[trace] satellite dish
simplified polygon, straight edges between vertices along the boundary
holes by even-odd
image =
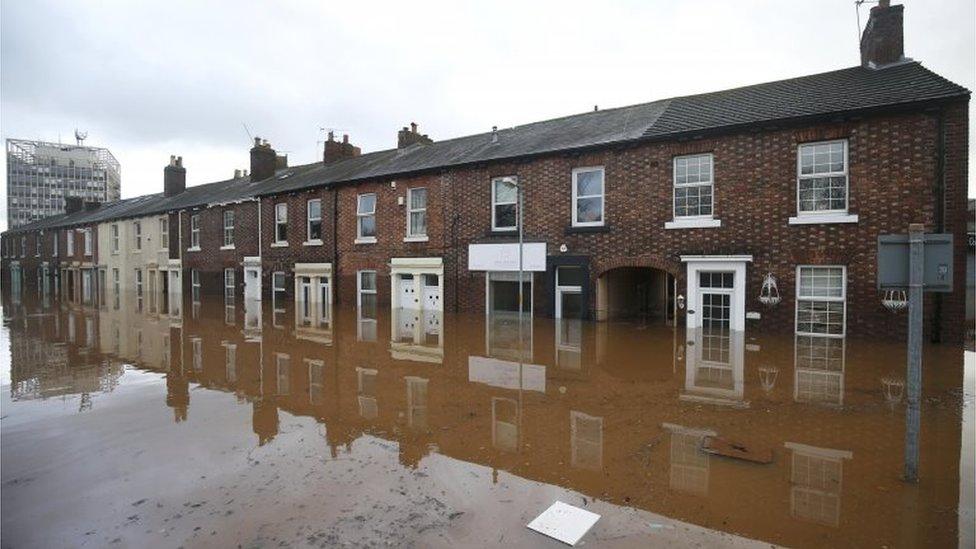
[[[87,132],[84,132],[77,129],[76,128],[74,133],[78,146],[82,145],[84,140],[87,138],[88,134]]]

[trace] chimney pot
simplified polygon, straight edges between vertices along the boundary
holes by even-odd
[[[413,122],[412,121],[410,125],[412,133],[417,133],[418,129],[418,127],[417,123]]]
[[[358,157],[361,153],[361,149],[355,146],[350,143],[348,134],[343,134],[343,138],[341,142],[337,142],[333,138],[332,132],[330,132],[328,140],[324,143],[323,154],[323,164],[330,164],[342,160]]]
[[[433,143],[433,140],[429,138],[426,134],[420,134],[418,130],[418,124],[412,121],[409,126],[404,126],[398,133],[398,149],[402,149],[418,143],[424,145]]]
[[[330,130],[328,133],[328,141],[334,141],[334,132]]]
[[[344,134],[343,137],[343,142],[344,144],[348,144],[349,142],[349,136],[348,134]]]

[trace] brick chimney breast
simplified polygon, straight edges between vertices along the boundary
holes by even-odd
[[[164,169],[164,197],[172,197],[185,191],[186,183],[186,171],[182,164],[182,157],[177,157],[171,154],[170,162]]]
[[[260,137],[254,137],[254,145],[250,151],[250,165],[251,181],[261,181],[273,177],[278,162],[276,152],[267,141],[262,141]]]
[[[412,122],[409,127],[403,127],[398,133],[398,149],[402,149],[419,143],[425,145],[433,143],[433,140],[425,134],[420,134],[418,131],[418,125]]]
[[[904,51],[903,22],[904,5],[890,6],[890,0],[880,0],[880,2],[870,10],[870,16],[862,34],[860,44],[861,63],[863,67],[878,68],[905,60]]]

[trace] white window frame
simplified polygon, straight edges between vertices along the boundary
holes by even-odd
[[[491,227],[492,231],[501,232],[514,232],[518,230],[518,198],[520,190],[517,176],[500,176],[491,179]],[[515,208],[515,224],[512,226],[500,227],[497,225],[496,212],[497,206],[514,204]],[[507,180],[513,181],[516,194],[513,202],[505,202],[499,203],[496,199],[496,183]]]
[[[804,264],[802,265],[797,265],[795,273],[795,296],[794,319],[795,334],[804,336],[827,337],[834,337],[839,338],[846,337],[847,289],[847,266],[834,264],[826,265]],[[823,302],[837,302],[841,303],[843,307],[842,320],[842,328],[841,333],[837,334],[800,331],[799,326],[799,317],[800,301]],[[842,283],[841,287],[842,293],[842,297],[824,296],[801,296],[801,271],[807,268],[823,268],[832,269],[839,268],[841,271],[841,279]]]
[[[201,294],[200,271],[196,269],[191,269],[191,301],[194,303],[200,303]]]
[[[373,270],[361,270],[357,272],[357,310],[362,310],[362,295],[376,295],[378,287],[377,271]],[[363,278],[363,274],[373,273],[374,287],[372,290],[364,289],[362,284]]]
[[[199,213],[190,215],[190,236],[191,242],[188,251],[200,251],[200,234]]]
[[[789,224],[850,223],[858,223],[858,216],[849,212],[850,199],[849,152],[849,142],[848,138],[801,143],[797,146],[796,157],[796,174],[795,207],[796,215],[789,218]],[[801,180],[825,177],[841,177],[845,177],[845,204],[843,209],[823,210],[813,210],[805,211],[801,210],[800,202]],[[802,153],[805,148],[832,144],[835,143],[843,143],[844,167],[843,171],[819,173],[806,175],[802,174]]]
[[[224,285],[224,292],[225,306],[228,301],[234,302],[236,296],[235,292],[236,288],[236,269],[232,268],[225,268],[223,271]]]
[[[592,166],[588,167],[580,167],[572,170],[572,204],[571,208],[572,222],[572,227],[600,227],[605,225],[606,217],[606,179],[604,166]],[[582,222],[578,220],[578,201],[581,199],[590,199],[593,198],[601,198],[600,221],[594,222]],[[578,195],[578,177],[580,173],[588,173],[591,172],[600,172],[601,187],[600,194],[588,195]]]
[[[356,215],[357,217],[357,230],[355,243],[360,244],[367,244],[377,242],[376,234],[377,230],[376,213],[378,201],[378,197],[377,193],[362,193],[357,195]],[[364,219],[372,216],[374,223],[374,234],[369,236],[364,236],[362,224]],[[362,201],[365,196],[373,196],[373,209],[369,212],[362,212],[360,211]]]
[[[68,256],[74,256],[74,229],[68,229],[66,232],[67,235],[66,240],[66,252]]]
[[[119,225],[115,223],[111,225],[110,232],[110,236],[112,243],[112,254],[118,254],[120,250],[120,232]]]
[[[672,219],[664,224],[666,229],[716,228],[721,226],[721,221],[715,217],[715,165],[714,152],[674,156],[672,160]],[[683,216],[677,216],[677,188],[699,187],[708,185],[711,189],[711,213],[707,215]],[[677,183],[677,168],[679,160],[704,156],[709,157],[711,168],[709,182]]]
[[[279,202],[274,204],[274,242],[272,242],[271,246],[276,247],[283,247],[288,246],[287,236],[288,214],[288,206],[286,202]],[[283,226],[285,231],[284,239],[282,239],[281,230]]]
[[[142,236],[141,221],[136,220],[132,222],[133,230],[133,246],[134,244],[133,252],[136,253],[141,252],[142,248]]]
[[[428,224],[428,220],[427,215],[429,195],[426,187],[417,187],[407,189],[406,200],[406,234],[405,241],[428,241],[428,236],[427,232]],[[423,213],[424,217],[424,225],[422,233],[413,233],[412,228],[411,219],[414,213]],[[412,203],[413,194],[418,191],[423,191],[425,196],[424,208],[413,208]]]
[[[323,232],[322,217],[322,202],[320,198],[306,200],[306,238],[305,245],[322,245],[323,241],[321,237]],[[311,228],[313,221],[317,221],[319,224],[319,238],[312,239]],[[313,218],[311,214],[311,203],[318,203],[319,209],[318,218]]]
[[[234,233],[235,225],[235,212],[231,209],[227,209],[222,212],[223,244],[220,249],[223,250],[230,250],[235,249]],[[228,227],[228,221],[230,222]]]
[[[58,257],[59,253],[59,236],[60,232],[56,230],[53,234],[53,250],[52,257]],[[9,240],[8,243],[9,245]]]
[[[168,250],[169,238],[169,219],[166,217],[159,217],[160,246],[160,250]]]
[[[93,256],[93,236],[91,228],[87,228],[83,230],[84,255],[88,257]]]

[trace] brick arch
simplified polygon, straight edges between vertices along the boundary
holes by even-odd
[[[617,257],[601,261],[594,262],[594,272],[595,278],[601,277],[608,272],[614,269],[629,267],[644,268],[652,268],[664,271],[676,277],[680,277],[683,270],[679,261],[672,259],[667,259],[658,255],[650,254],[635,256]]]

